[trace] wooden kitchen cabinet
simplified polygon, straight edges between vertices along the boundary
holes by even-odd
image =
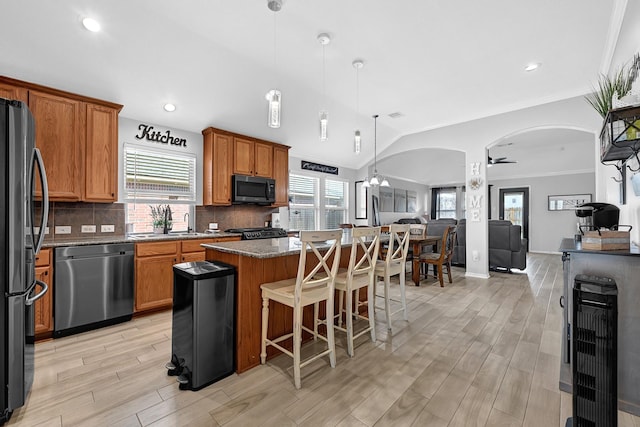
[[[79,101],[37,91],[29,91],[29,107],[35,119],[35,139],[36,147],[40,149],[46,170],[50,201],[78,201],[82,199],[81,177],[84,173],[83,150],[84,137],[81,133],[83,121],[82,115],[83,104]]]
[[[289,176],[288,161],[288,153],[289,147],[281,145],[274,145],[273,150],[273,175],[276,185],[276,194],[275,201],[273,205],[278,207],[283,206],[288,206],[288,180]]]
[[[117,198],[118,154],[117,130],[118,126],[118,115],[123,106],[108,102],[62,91],[31,83],[0,76],[0,96],[23,101],[27,103],[35,119],[35,141],[42,154],[47,174],[50,201],[63,201],[115,202]],[[42,191],[37,187],[37,195]]]
[[[173,265],[179,262],[180,250],[180,241],[164,241],[162,242],[138,243],[135,246],[135,312],[167,308],[171,308],[173,301]]]
[[[53,265],[51,257],[52,253],[52,249],[43,249],[36,255],[35,266],[35,278],[47,284],[49,289],[46,294],[34,303],[35,315],[35,332],[36,336],[40,336],[44,334],[50,334],[53,330]]]
[[[2,98],[21,101],[28,104],[28,90],[25,88],[13,85],[0,82],[0,98]]]
[[[203,144],[203,186],[204,190],[203,199],[203,204],[207,206],[227,206],[231,205],[231,179],[232,173],[233,151],[233,135],[211,128],[207,128],[203,132],[204,139]]]
[[[117,198],[118,154],[118,110],[100,105],[86,103],[86,131],[85,182],[84,201],[101,202],[115,202]]]
[[[234,163],[233,172],[236,174],[265,177],[269,178],[273,178],[273,144],[247,138],[239,137],[234,137]]]
[[[288,146],[256,139],[209,127],[202,131],[204,138],[203,165],[203,205],[208,206],[231,206],[231,178],[233,174],[268,177],[276,179],[276,201],[272,206],[286,206],[288,202]]]
[[[185,240],[181,242],[181,262],[186,262],[205,261],[205,248],[200,245],[206,243],[212,243],[215,239],[196,239],[192,240]]]

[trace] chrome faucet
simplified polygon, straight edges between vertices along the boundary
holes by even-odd
[[[188,225],[187,232],[189,233],[193,231],[192,227],[191,229],[190,219],[190,215],[188,211],[187,214],[186,212],[183,218],[183,221],[187,222],[187,227]]]

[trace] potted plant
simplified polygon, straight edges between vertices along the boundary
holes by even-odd
[[[154,233],[161,234],[167,234],[172,228],[172,215],[171,210],[169,205],[161,205],[153,206],[149,205],[151,209],[151,212],[153,228]]]
[[[622,67],[611,77],[605,74],[601,74],[598,81],[598,87],[594,89],[592,94],[585,96],[586,101],[605,119],[610,110],[616,107],[616,103],[621,102],[621,98],[629,95],[640,70],[640,55],[636,54],[629,69]]]

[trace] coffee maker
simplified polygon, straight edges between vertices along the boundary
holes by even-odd
[[[575,213],[578,218],[578,229],[581,235],[586,231],[605,229],[617,229],[619,220],[619,208],[613,204],[593,202],[580,205],[576,208]]]

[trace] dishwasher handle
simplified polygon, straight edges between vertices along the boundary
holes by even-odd
[[[107,258],[118,257],[129,256],[133,256],[133,252],[125,251],[119,251],[121,252],[94,254],[80,255],[76,255],[58,256],[57,260],[62,261],[78,259]]]

